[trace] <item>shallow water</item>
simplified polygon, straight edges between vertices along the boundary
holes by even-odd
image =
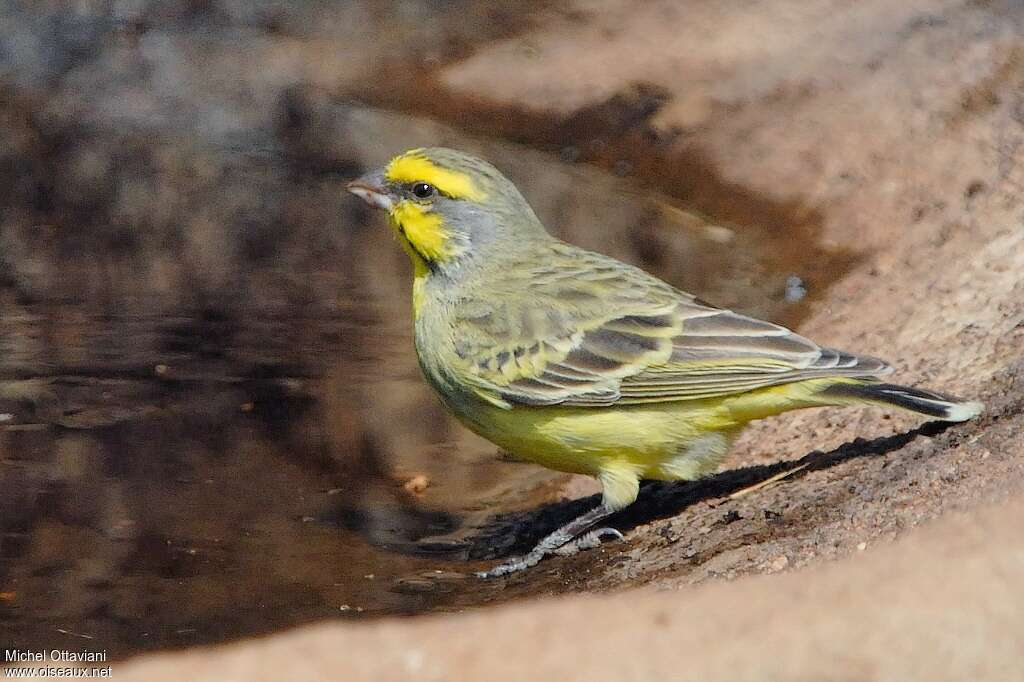
[[[22,377],[3,382],[1,447],[3,500],[3,622],[6,641],[15,645],[80,646],[92,640],[115,652],[204,642],[326,617],[415,612],[441,605],[445,595],[397,578],[452,565],[443,555],[459,555],[459,546],[417,545],[420,538],[451,532],[486,510],[514,480],[529,486],[537,475],[497,463],[482,443],[452,443],[453,432],[403,366],[406,357],[388,348],[409,341],[402,324],[354,322],[351,317],[246,321],[244,329],[218,320],[61,318],[60,310],[5,316],[4,370]],[[417,495],[403,489],[404,479],[426,475],[426,489]],[[39,340],[34,353],[11,338]],[[48,348],[43,339],[59,339],[59,348]]]

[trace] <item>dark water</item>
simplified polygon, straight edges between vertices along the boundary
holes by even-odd
[[[633,262],[715,303],[790,323],[800,319],[802,282],[816,295],[849,263],[849,255],[822,250],[814,240],[816,214],[727,185],[695,153],[676,158],[643,124],[664,100],[626,94],[568,123],[478,107],[439,96],[424,67],[464,53],[475,41],[514,33],[526,16],[507,16],[507,3],[285,3],[274,12],[211,3],[156,3],[114,18],[101,2],[73,16],[20,3],[0,9],[0,35],[18,47],[0,65],[0,266],[0,641],[10,648],[106,649],[114,658],[145,650],[222,641],[318,620],[460,609],[507,597],[509,592],[462,577],[508,549],[480,532],[495,516],[551,502],[560,475],[499,460],[494,447],[469,434],[447,417],[419,376],[410,341],[409,265],[378,217],[340,189],[344,181],[406,148],[440,143],[479,153],[509,173],[551,229],[568,240]],[[382,65],[378,79],[349,74],[348,64]],[[401,51],[409,46],[442,45],[428,54]],[[310,84],[344,82],[333,94]]]
[[[6,375],[0,400],[0,459],[3,641],[18,647],[104,647],[114,652],[206,642],[322,618],[413,612],[443,607],[451,592],[417,576],[420,571],[466,569],[457,531],[447,546],[417,543],[425,537],[450,535],[500,502],[504,490],[537,485],[538,474],[496,462],[491,447],[461,437],[443,417],[412,374],[408,354],[391,351],[408,343],[407,325],[382,321],[401,316],[369,306],[312,319],[248,319],[243,325],[216,319],[95,318],[58,310],[7,311],[0,350]],[[410,494],[401,484],[413,476],[425,476],[426,490]]]

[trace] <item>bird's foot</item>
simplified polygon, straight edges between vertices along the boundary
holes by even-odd
[[[535,548],[529,553],[520,557],[513,558],[486,571],[475,572],[476,577],[483,579],[490,579],[521,571],[531,567],[537,564],[544,557],[545,553]]]
[[[475,573],[478,578],[487,579],[495,578],[524,570],[538,564],[546,555],[572,556],[582,551],[595,548],[601,545],[604,538],[611,538],[622,541],[625,537],[618,530],[608,527],[603,527],[585,533],[569,540],[558,546],[551,546],[543,540],[535,548],[525,555],[511,559],[489,570]]]
[[[609,527],[603,527],[588,532],[575,538],[569,542],[551,551],[551,553],[561,556],[572,556],[582,551],[595,548],[600,546],[605,538],[617,540],[624,540],[623,534],[616,529]]]

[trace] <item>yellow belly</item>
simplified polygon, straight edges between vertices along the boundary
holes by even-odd
[[[518,458],[560,471],[598,475],[610,467],[631,469],[641,478],[673,480],[683,478],[696,478],[707,473],[718,465],[729,442],[748,421],[795,409],[825,404],[814,397],[824,385],[834,383],[836,379],[820,379],[767,388],[731,396],[698,400],[597,407],[532,407],[518,406],[508,409],[481,403],[454,410],[468,427]],[[721,434],[725,440],[720,444],[708,440],[708,434]],[[686,467],[687,457],[694,461]]]
[[[733,425],[716,418],[714,407],[676,403],[662,405],[600,408],[518,407],[508,410],[486,405],[464,420],[470,428],[519,458],[561,471],[594,475],[613,464],[630,464],[641,477],[658,477],[656,471],[663,462],[679,454],[686,444],[709,429],[727,429]]]

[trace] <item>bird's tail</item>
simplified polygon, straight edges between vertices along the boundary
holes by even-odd
[[[886,383],[867,381],[853,381],[833,384],[818,395],[839,404],[862,403],[866,402],[886,406],[893,406],[932,417],[939,420],[954,422],[966,421],[980,414],[985,405],[977,401],[969,401],[936,392]]]

